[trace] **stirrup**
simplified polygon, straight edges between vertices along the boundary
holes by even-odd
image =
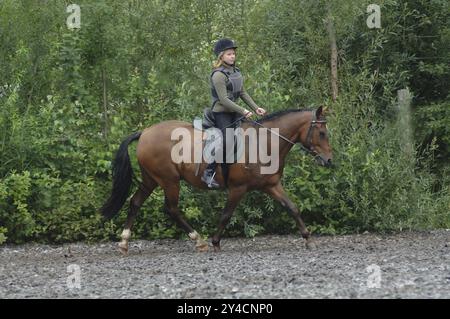
[[[204,179],[202,176],[202,181],[204,181],[210,189],[211,188],[218,188],[221,186],[214,180],[215,174],[216,176],[216,172],[215,170],[213,174],[209,179],[209,181]]]

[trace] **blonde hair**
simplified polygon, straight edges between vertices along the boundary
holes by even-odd
[[[222,66],[223,62],[222,57],[224,53],[225,52],[221,52],[218,57],[216,61],[213,63],[213,67],[214,69],[216,68],[220,68],[218,67]]]

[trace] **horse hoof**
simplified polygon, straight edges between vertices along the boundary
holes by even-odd
[[[128,254],[128,247],[122,246],[124,245],[119,244],[118,247],[119,250],[122,255],[127,256]]]
[[[311,241],[307,241],[306,244],[305,243],[307,249],[310,250],[315,250],[317,247],[315,243]]]
[[[206,244],[196,246],[196,251],[199,252],[207,252],[209,247],[208,248],[208,244],[204,243]]]

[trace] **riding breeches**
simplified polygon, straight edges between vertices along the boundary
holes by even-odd
[[[222,138],[223,144],[223,162],[225,162],[227,157],[226,154],[231,153],[230,157],[234,152],[234,133],[233,136],[233,140],[228,141],[230,144],[227,149],[227,136],[226,132],[227,128],[233,129],[237,126],[234,122],[238,120],[241,116],[238,112],[213,112],[217,128],[219,128],[222,132],[223,140]]]

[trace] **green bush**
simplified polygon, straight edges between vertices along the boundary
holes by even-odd
[[[379,29],[367,29],[367,0],[330,2],[324,1],[265,1],[249,0],[241,3],[218,1],[171,1],[159,2],[81,1],[82,25],[80,30],[68,30],[65,24],[68,15],[63,1],[52,6],[7,0],[0,7],[0,187],[0,243],[91,241],[117,239],[127,216],[128,202],[115,220],[106,222],[98,215],[98,209],[110,194],[112,158],[124,137],[160,121],[174,119],[190,121],[210,104],[209,79],[213,60],[212,47],[217,39],[224,36],[238,40],[237,61],[244,74],[246,89],[258,104],[270,111],[327,105],[331,108],[328,125],[336,166],[331,170],[318,167],[311,157],[294,148],[288,156],[283,178],[285,189],[302,213],[309,229],[316,233],[336,234],[369,231],[384,232],[408,229],[450,228],[449,103],[450,72],[448,58],[450,38],[448,1],[386,1],[381,4],[383,27]],[[243,199],[226,230],[226,236],[254,236],[267,233],[287,234],[297,231],[294,221],[281,206],[264,194],[252,191]],[[224,192],[199,192],[182,183],[180,207],[193,227],[204,235],[214,234],[226,197]],[[158,188],[143,206],[133,229],[133,238],[176,238],[186,236],[163,212],[164,194]],[[333,18],[337,36],[339,95],[335,103],[330,98],[329,41],[324,22],[329,17]],[[405,88],[412,92],[412,127],[403,127],[398,123],[397,91]],[[139,172],[133,143],[129,150],[136,176]],[[405,129],[410,130],[411,150],[405,153]],[[223,25],[228,25],[233,16],[233,27],[225,30]]]

